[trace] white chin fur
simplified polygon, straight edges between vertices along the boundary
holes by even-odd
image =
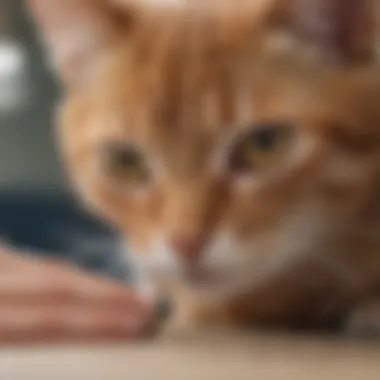
[[[246,292],[267,281],[286,269],[299,258],[304,256],[311,244],[316,241],[316,236],[310,228],[306,231],[299,231],[296,236],[286,228],[282,231],[277,231],[273,240],[269,236],[255,237],[254,241],[241,242],[232,233],[226,232],[217,234],[205,250],[201,264],[202,269],[216,276],[215,280],[198,282],[194,281],[187,283],[193,290],[207,297],[218,298],[223,298]],[[183,268],[170,247],[163,238],[157,238],[151,245],[149,252],[140,253],[131,251],[140,272],[140,285],[144,292],[155,293],[149,280],[156,277],[176,280],[186,284],[186,280],[182,275]]]
[[[145,252],[139,252],[130,247],[130,252],[144,279],[158,277],[180,281],[203,295],[213,297],[228,297],[251,290],[291,267],[294,262],[319,251],[318,246],[328,231],[332,231],[332,223],[317,204],[307,204],[294,213],[288,214],[283,218],[282,223],[269,234],[260,233],[254,234],[249,238],[244,240],[235,236],[231,231],[225,229],[217,231],[202,254],[201,269],[216,278],[212,280],[192,281],[187,283],[183,275],[183,267],[163,235],[157,235]]]

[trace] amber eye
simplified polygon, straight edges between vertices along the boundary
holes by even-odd
[[[103,166],[108,176],[112,177],[112,179],[124,184],[140,184],[146,181],[149,176],[149,169],[139,151],[132,147],[121,144],[114,144],[116,143],[107,145],[105,148],[102,156]]]
[[[255,125],[249,132],[238,138],[233,147],[229,162],[229,166],[231,170],[243,172],[245,171],[260,170],[266,169],[280,161],[286,154],[290,150],[293,139],[293,130],[288,124],[280,123],[264,123],[259,125]]]

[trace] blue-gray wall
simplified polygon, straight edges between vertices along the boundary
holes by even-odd
[[[52,121],[53,106],[56,99],[57,92],[50,74],[43,63],[43,56],[35,37],[35,31],[25,12],[22,8],[22,1],[16,0],[0,0],[0,12],[6,20],[6,26],[0,27],[0,43],[18,43],[26,55],[27,60],[26,67],[26,76],[18,75],[19,76],[9,75],[8,81],[14,80],[13,88],[23,85],[27,100],[17,109],[10,110],[0,106],[0,190],[9,187],[24,190],[30,188],[46,188],[56,190],[62,189],[64,184],[55,150],[53,135],[54,130]],[[0,91],[10,91],[3,85]]]

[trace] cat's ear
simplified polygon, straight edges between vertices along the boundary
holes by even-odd
[[[56,70],[64,85],[72,85],[81,81],[91,71],[104,50],[108,48],[122,32],[131,27],[135,20],[135,9],[126,6],[122,9],[113,4],[111,0],[28,0],[29,9],[43,40],[46,44],[50,60]]]
[[[334,63],[349,64],[354,62],[374,60],[376,56],[377,28],[377,17],[379,13],[378,0],[276,0],[274,4],[274,10],[272,17],[275,22],[284,27],[295,36],[314,48],[324,60]]]

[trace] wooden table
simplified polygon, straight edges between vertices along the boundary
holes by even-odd
[[[304,337],[268,336],[261,334],[234,333],[218,331],[164,339],[152,342],[124,344],[111,344],[80,346],[73,345],[8,348],[4,347],[0,350],[0,380],[126,380],[175,380],[243,380],[248,379],[310,380],[319,379],[372,380],[380,380],[380,343],[356,342],[334,338],[329,339]]]

